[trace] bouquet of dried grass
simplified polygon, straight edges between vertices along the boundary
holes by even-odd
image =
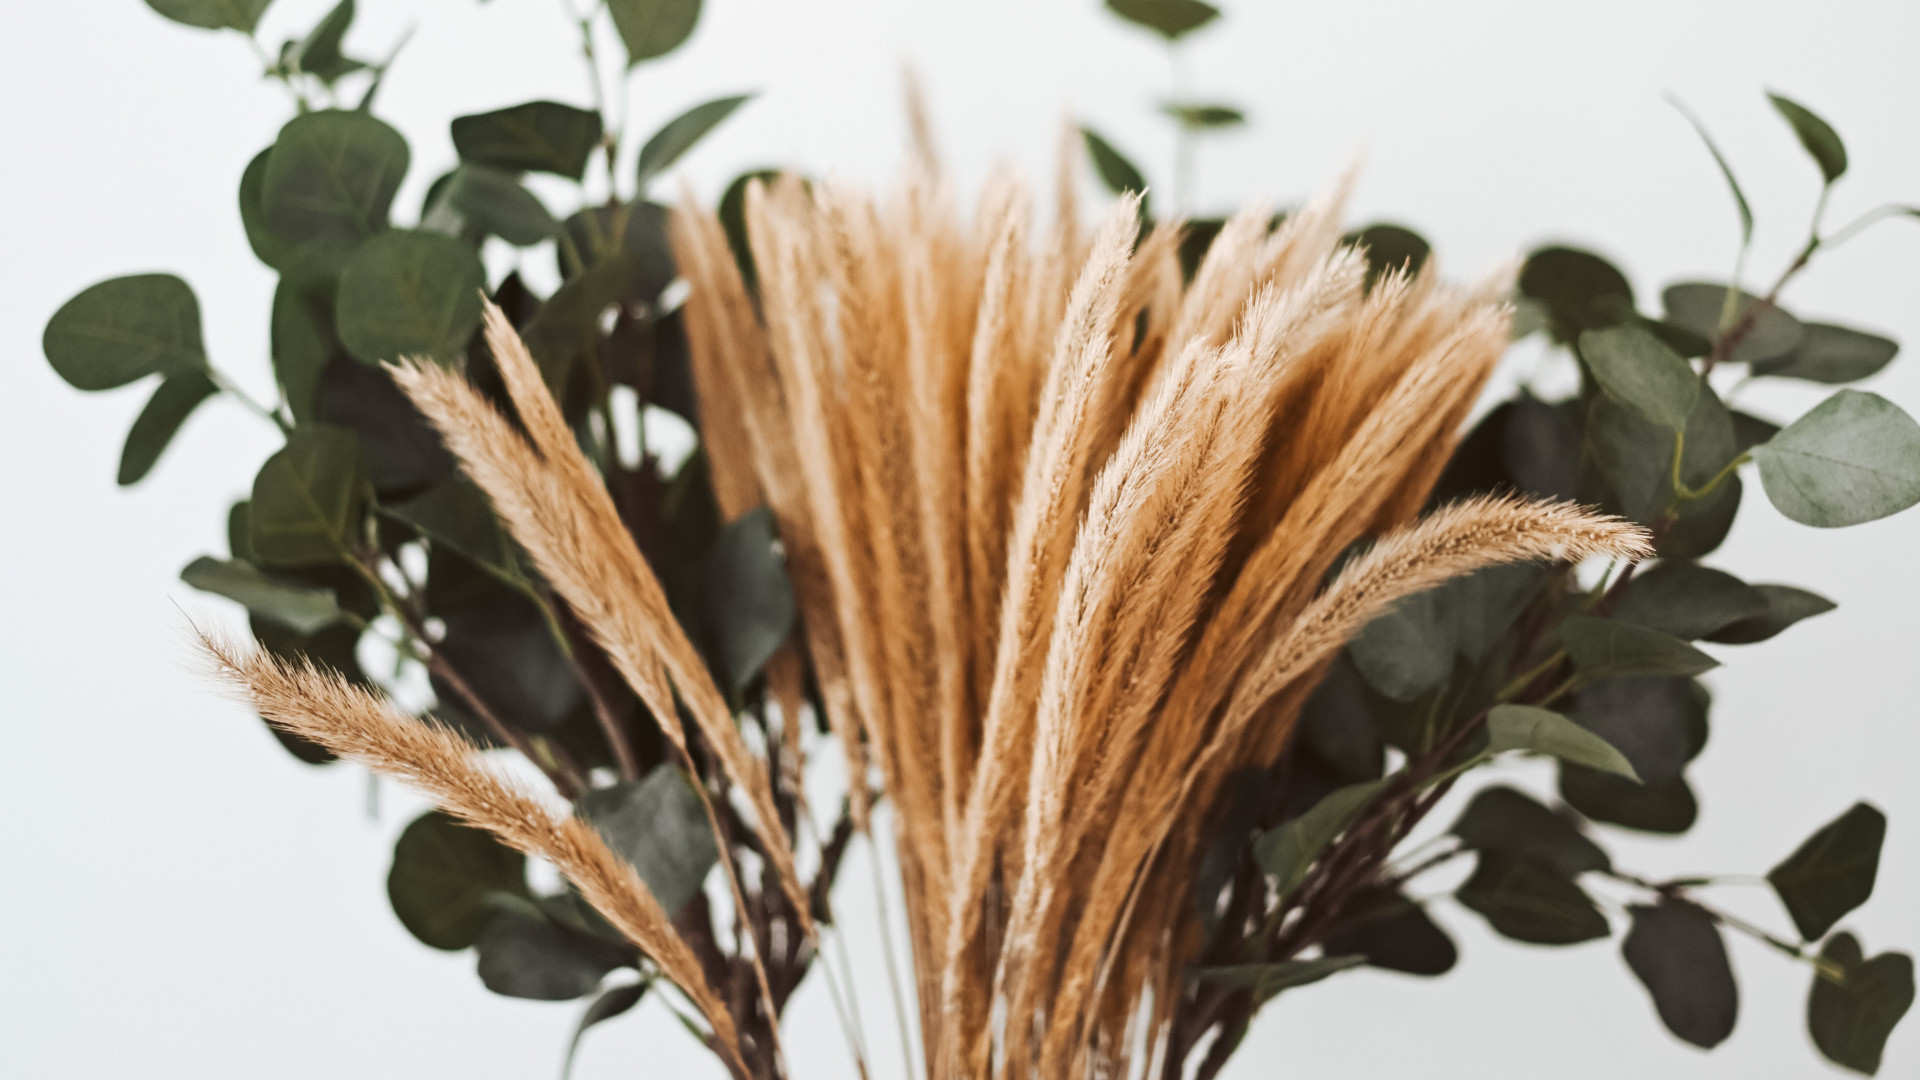
[[[1645,557],[1649,540],[1639,527],[1566,504],[1483,497],[1417,516],[1508,336],[1509,271],[1468,289],[1397,270],[1370,280],[1364,253],[1341,244],[1342,188],[1282,220],[1255,204],[1231,219],[1188,282],[1179,263],[1179,222],[1142,229],[1135,201],[1123,197],[1090,238],[1079,231],[1068,185],[1052,227],[1036,227],[1027,191],[1010,178],[988,184],[970,224],[924,151],[892,198],[789,178],[751,188],[746,209],[758,295],[743,281],[718,218],[685,200],[673,225],[698,391],[709,403],[702,435],[720,508],[731,519],[764,502],[777,522],[824,717],[845,756],[854,824],[871,829],[869,777],[892,804],[927,1076],[1118,1076],[1139,1065],[1177,1071],[1198,1040],[1190,969],[1205,940],[1189,886],[1231,777],[1280,756],[1308,694],[1359,627],[1400,599],[1497,562]],[[554,865],[704,1013],[713,1046],[737,1075],[782,1075],[776,1005],[759,958],[769,949],[812,948],[819,932],[795,863],[806,855],[777,814],[771,790],[799,752],[803,693],[780,688],[784,744],[754,755],[506,316],[490,309],[486,336],[512,405],[505,413],[454,369],[413,360],[392,369],[547,580],[657,719],[684,761],[696,742],[743,795],[753,837],[803,942],[754,941],[757,994],[727,997],[702,968],[646,885],[588,826],[492,771],[461,738],[324,673],[208,639],[219,664],[272,723],[418,786],[447,811]],[[742,870],[719,846],[733,901],[743,907]],[[1433,778],[1412,776],[1380,798],[1410,800]],[[1289,959],[1321,944],[1310,925],[1292,936]],[[700,791],[717,834],[731,813]]]

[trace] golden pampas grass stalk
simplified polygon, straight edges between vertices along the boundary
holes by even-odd
[[[1650,541],[1638,527],[1565,504],[1485,498],[1418,515],[1507,339],[1511,267],[1470,288],[1394,270],[1369,283],[1364,256],[1340,242],[1346,184],[1280,221],[1258,204],[1228,222],[1189,282],[1179,262],[1179,221],[1141,233],[1137,200],[1123,197],[1086,238],[1067,204],[1051,227],[1034,222],[1027,191],[1011,177],[990,181],[970,222],[928,153],[918,154],[900,191],[882,200],[844,182],[752,184],[745,202],[757,287],[746,285],[718,218],[685,197],[672,225],[708,464],[723,515],[766,504],[777,521],[802,627],[769,671],[769,689],[797,714],[803,652],[848,771],[851,820],[868,831],[871,776],[892,805],[926,1077],[1092,1078],[1183,1059],[1191,1045],[1170,1045],[1171,1021],[1200,945],[1190,888],[1211,814],[1235,771],[1270,766],[1286,748],[1301,706],[1340,648],[1369,620],[1406,596],[1498,562],[1647,557]],[[809,935],[808,902],[769,790],[770,765],[753,755],[505,315],[489,307],[486,334],[520,423],[505,418],[457,372],[416,360],[393,370],[518,541],[684,754],[695,730],[752,813],[756,839]],[[554,862],[707,1013],[723,1056],[735,1053],[734,1028],[656,903],[589,830],[489,774],[457,739],[330,679],[209,641],[206,647],[274,723],[417,784],[450,811]],[[744,903],[737,869],[722,855],[735,903]],[[775,1060],[730,1066],[777,1076]]]

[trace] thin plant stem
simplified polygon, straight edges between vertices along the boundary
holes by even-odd
[[[269,421],[279,428],[282,434],[291,434],[293,426],[279,411],[269,408],[250,396],[229,378],[209,363],[204,369],[209,378],[220,392],[234,399],[250,411]]]

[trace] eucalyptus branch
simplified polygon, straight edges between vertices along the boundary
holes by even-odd
[[[278,410],[267,407],[248,394],[229,378],[210,363],[204,366],[205,373],[219,391],[233,399],[252,412],[274,424],[284,436],[292,433],[293,425]]]

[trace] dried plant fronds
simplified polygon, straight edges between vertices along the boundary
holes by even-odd
[[[515,850],[551,861],[580,891],[581,895],[661,968],[710,1022],[719,1051],[737,1075],[746,1075],[733,1022],[691,951],[633,867],[613,852],[593,828],[569,813],[556,814],[541,799],[484,765],[475,747],[441,725],[407,716],[385,701],[331,672],[284,663],[262,650],[239,647],[197,630],[197,642],[220,678],[244,694],[256,711],[274,725],[324,746],[342,756],[414,785],[450,814],[491,832]]]

